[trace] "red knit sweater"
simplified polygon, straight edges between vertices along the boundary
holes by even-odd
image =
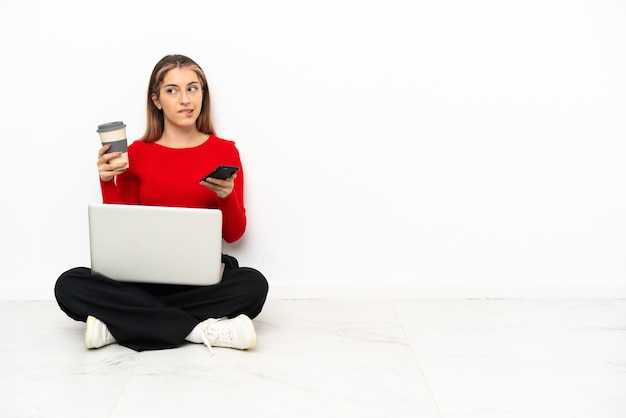
[[[223,239],[230,243],[237,240],[243,235],[246,225],[246,217],[244,205],[244,175],[239,154],[234,142],[226,140],[210,135],[204,143],[196,147],[179,149],[165,147],[156,143],[134,142],[128,147],[129,167],[127,171],[115,177],[115,181],[100,181],[104,203],[201,208],[219,208],[223,213]],[[233,165],[241,168],[237,175],[233,192],[222,200],[212,191],[199,184],[201,178],[219,165]]]

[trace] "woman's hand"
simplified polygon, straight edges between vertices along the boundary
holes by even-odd
[[[115,176],[122,173],[126,170],[127,166],[127,162],[119,162],[111,163],[110,160],[120,156],[123,152],[116,152],[105,154],[108,149],[110,148],[110,144],[107,144],[99,149],[97,164],[100,177],[103,181],[110,181]]]
[[[234,181],[237,175],[233,174],[229,179],[223,180],[212,178],[207,178],[206,181],[201,181],[200,184],[209,189],[215,192],[219,198],[224,198],[231,194],[234,188]]]

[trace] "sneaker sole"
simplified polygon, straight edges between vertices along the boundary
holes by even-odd
[[[96,323],[97,319],[92,316],[88,316],[86,322],[84,338],[84,343],[86,348],[90,349],[97,348],[94,344],[93,340],[94,338],[94,332],[96,327]]]
[[[242,348],[242,350],[246,350],[255,347],[257,340],[255,328],[251,319],[247,316],[243,314],[242,314],[237,317],[238,320],[245,322],[245,325],[248,329],[249,334],[252,336],[250,343],[247,347]]]

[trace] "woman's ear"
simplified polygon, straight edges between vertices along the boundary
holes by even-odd
[[[153,103],[157,109],[161,110],[161,108],[162,108],[157,95],[154,92],[151,97]]]

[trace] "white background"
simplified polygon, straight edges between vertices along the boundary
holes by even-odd
[[[203,67],[209,80],[218,135],[237,142],[246,172],[246,202],[249,224],[245,238],[226,250],[266,274],[275,295],[308,297],[318,295],[414,297],[626,297],[626,164],[626,1],[527,1],[376,1],[368,0],[290,1],[284,0],[107,2],[0,0],[0,47],[2,183],[0,298],[50,298],[57,275],[70,267],[89,264],[86,204],[101,201],[95,162],[98,144],[97,124],[123,119],[130,141],[142,135],[145,127],[145,95],[150,72],[160,57],[174,52],[189,55]]]

